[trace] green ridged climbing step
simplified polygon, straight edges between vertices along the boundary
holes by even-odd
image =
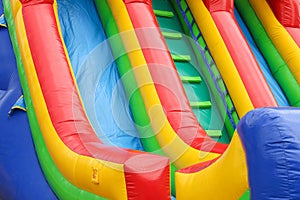
[[[222,131],[220,130],[205,130],[207,134],[211,137],[216,137],[214,138],[218,137],[222,137]]]
[[[199,76],[180,76],[181,81],[185,83],[201,83],[202,81],[201,77]]]
[[[193,108],[205,109],[210,108],[211,108],[212,104],[211,105],[211,101],[204,101],[200,102],[190,102],[190,106]]]
[[[173,32],[167,32],[163,31],[162,34],[165,38],[172,39],[181,39],[183,37],[181,33]]]
[[[163,17],[170,18],[174,17],[174,13],[170,11],[160,10],[156,10],[155,8],[154,13],[155,15],[159,17]]]
[[[171,54],[172,58],[175,62],[190,62],[191,60],[191,59],[190,55],[183,55]]]

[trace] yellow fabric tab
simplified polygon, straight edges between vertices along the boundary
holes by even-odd
[[[4,14],[0,15],[0,28],[2,26],[3,27],[7,27],[4,16]]]

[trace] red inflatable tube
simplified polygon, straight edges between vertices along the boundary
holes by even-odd
[[[131,19],[141,46],[159,97],[169,122],[175,131],[181,139],[194,148],[215,153],[223,153],[227,146],[226,144],[218,143],[209,137],[199,123],[190,107],[189,101],[185,94],[182,83],[176,70],[175,66],[165,42],[159,28],[158,23],[152,9],[152,0],[124,0],[127,9]]]
[[[300,4],[299,0],[269,0],[267,1],[276,17],[278,20],[285,28],[297,44],[299,48],[300,46],[300,10],[299,4]]]
[[[238,71],[247,91],[252,102],[255,108],[264,107],[270,107],[277,106],[275,99],[262,73],[254,56],[235,19],[233,14],[234,4],[233,0],[203,0],[203,1],[210,12],[213,19],[224,41],[231,56]]]

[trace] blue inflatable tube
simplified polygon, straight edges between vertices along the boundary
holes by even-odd
[[[246,154],[247,162],[248,166],[249,182],[251,190],[251,200],[261,200],[265,199],[270,200],[277,200],[281,199],[300,200],[300,133],[299,135],[300,125],[299,121],[300,117],[300,109],[286,108],[262,108],[250,112],[243,117],[238,126],[238,132],[243,143]]]

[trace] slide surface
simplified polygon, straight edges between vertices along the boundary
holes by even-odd
[[[238,24],[242,31],[251,49],[266,80],[278,104],[278,106],[288,106],[290,105],[284,93],[277,82],[276,81],[271,72],[268,65],[263,56],[260,52],[253,39],[247,27],[241,18],[237,10],[236,9],[234,10],[236,21],[237,19]]]
[[[133,120],[129,105],[118,70],[107,39],[95,7],[93,1],[62,1],[58,0],[58,11],[61,28],[66,47],[68,51],[73,70],[86,111],[94,129],[98,136],[104,143],[120,147],[141,150],[143,149]]]

